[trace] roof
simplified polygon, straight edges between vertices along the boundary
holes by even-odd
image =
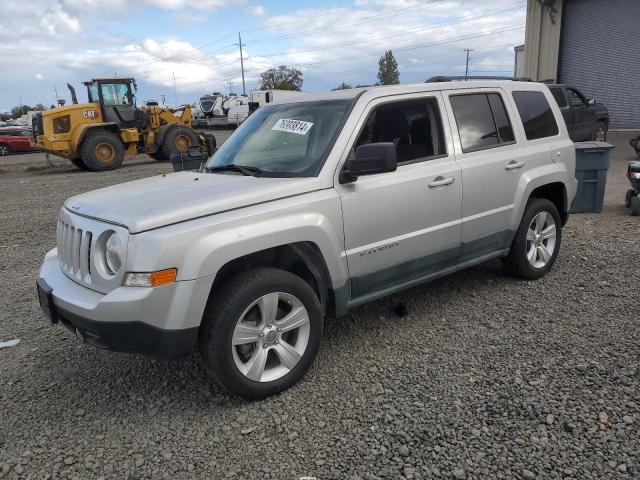
[[[97,81],[106,81],[127,82],[132,81],[135,79],[132,77],[104,77],[100,78],[95,78],[89,81],[82,82],[85,84],[85,85]]]
[[[376,86],[331,91],[327,92],[307,93],[281,99],[273,102],[278,104],[314,101],[323,101],[355,98],[359,96],[374,98],[381,96],[395,95],[424,92],[455,90],[478,88],[495,88],[499,86],[511,90],[538,90],[546,88],[546,84],[535,82],[506,80],[476,80],[441,82]]]

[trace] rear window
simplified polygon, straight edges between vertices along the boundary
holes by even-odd
[[[526,91],[521,91],[512,93],[523,124],[526,136],[528,140],[534,140],[557,135],[559,132],[555,118],[550,106],[545,96],[542,92]]]
[[[455,116],[463,152],[467,153],[514,142],[514,134],[501,96],[497,93],[476,93],[470,94],[451,95],[450,101]]]

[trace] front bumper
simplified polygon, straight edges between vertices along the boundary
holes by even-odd
[[[37,283],[41,306],[54,323],[60,323],[74,332],[81,341],[101,348],[120,352],[137,353],[161,359],[175,359],[189,354],[194,347],[203,313],[213,281],[213,276],[196,280],[176,282],[170,285],[154,288],[119,287],[107,294],[100,293],[75,283],[60,270],[57,253],[55,249],[47,253],[40,271]]]

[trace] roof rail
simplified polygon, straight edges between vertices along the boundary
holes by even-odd
[[[426,80],[425,83],[432,83],[445,82],[456,81],[479,80],[499,80],[520,81],[531,82],[532,80],[526,77],[517,77],[495,76],[435,76]]]

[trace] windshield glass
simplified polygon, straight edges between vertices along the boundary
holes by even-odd
[[[248,117],[238,129],[216,152],[207,163],[208,168],[223,167],[231,164],[257,168],[265,175],[274,176],[314,176],[318,174],[351,103],[351,100],[312,102],[276,105],[261,108]]]

